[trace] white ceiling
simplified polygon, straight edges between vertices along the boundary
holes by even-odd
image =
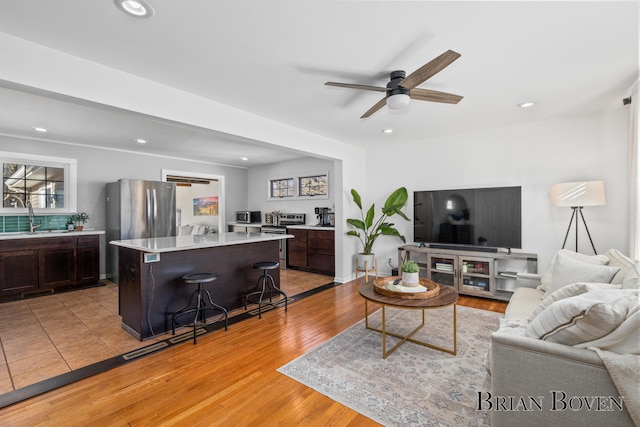
[[[0,0],[0,30],[5,33],[327,137],[364,147],[392,142],[419,141],[440,136],[622,107],[621,98],[638,77],[638,1],[612,2],[432,1],[256,0],[149,0],[156,13],[151,19],[133,18],[122,13],[111,0],[24,0],[16,1]],[[46,139],[154,152],[163,155],[245,166],[298,157],[298,153],[204,129],[200,129],[51,94],[35,92],[5,82],[0,89],[0,134],[33,136],[32,125],[52,128]],[[358,118],[382,96],[378,93],[323,86],[326,80],[384,86],[391,70],[402,69],[409,73],[448,49],[461,53],[461,58],[418,87],[460,94],[465,98],[457,105],[413,101],[408,113],[392,114],[386,108],[363,120]],[[530,109],[518,109],[515,104],[532,99],[538,103]],[[152,141],[142,148],[130,142],[140,136]],[[381,132],[384,128],[396,129],[390,136]],[[249,162],[238,161],[243,154],[250,158]]]

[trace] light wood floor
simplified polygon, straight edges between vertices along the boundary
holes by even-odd
[[[202,336],[195,346],[189,341],[80,381],[0,410],[0,425],[23,426],[69,426],[73,425],[146,426],[171,425],[207,426],[218,425],[249,426],[293,425],[316,426],[371,426],[379,424],[279,373],[276,369],[340,332],[364,317],[364,301],[356,291],[363,278],[324,291],[289,305],[289,310],[279,309],[263,313],[262,319],[254,317],[230,326],[229,331],[219,330]],[[506,303],[461,296],[458,304],[504,312]],[[458,324],[458,328],[474,326]]]

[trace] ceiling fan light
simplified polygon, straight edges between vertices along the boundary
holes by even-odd
[[[389,109],[394,110],[402,110],[408,108],[410,101],[410,96],[407,94],[396,94],[387,97],[386,102]]]

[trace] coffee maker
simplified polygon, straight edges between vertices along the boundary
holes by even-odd
[[[324,207],[315,207],[315,213],[317,217],[318,222],[317,226],[334,226],[335,224],[334,217],[334,213],[329,210],[331,209]]]

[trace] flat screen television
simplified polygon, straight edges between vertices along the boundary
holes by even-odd
[[[419,191],[414,191],[414,241],[427,244],[431,247],[446,247],[467,249],[470,245],[480,250],[494,248],[521,248],[521,187],[496,187],[486,188]]]

